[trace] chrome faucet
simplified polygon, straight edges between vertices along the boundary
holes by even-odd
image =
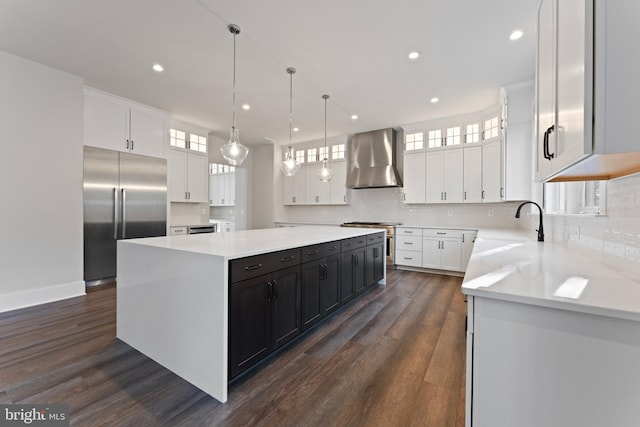
[[[540,212],[539,223],[539,227],[536,231],[538,232],[538,239],[536,239],[540,242],[544,242],[543,216],[543,212],[541,207],[535,202],[531,201],[528,201],[524,202],[518,206],[517,211],[515,215],[515,218],[520,218],[520,215],[521,209],[524,205],[529,204],[533,204],[538,207],[538,208]]]

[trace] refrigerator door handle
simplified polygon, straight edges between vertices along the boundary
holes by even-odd
[[[118,190],[115,186],[113,189],[113,203],[114,201],[113,210],[113,236],[114,240],[117,240],[118,236],[117,237],[118,227]]]
[[[121,205],[122,213],[121,217],[122,225],[122,239],[126,239],[126,193],[125,188],[121,189]]]

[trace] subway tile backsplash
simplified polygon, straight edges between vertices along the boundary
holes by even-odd
[[[548,235],[555,241],[591,249],[590,254],[608,265],[636,276],[640,271],[640,174],[607,181],[606,206],[606,215],[598,216],[550,216],[546,218],[545,225]]]

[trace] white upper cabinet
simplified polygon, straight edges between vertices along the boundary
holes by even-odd
[[[308,155],[316,162],[307,164],[303,164],[297,174],[291,177],[283,176],[283,205],[343,205],[347,204],[346,178],[347,173],[346,164],[344,157],[344,145],[341,150],[337,155],[343,156],[336,160],[331,160],[329,165],[333,173],[331,181],[327,182],[323,182],[319,180],[318,173],[322,165],[316,160],[320,154],[324,156],[324,153],[319,153],[317,149],[309,149]]]
[[[463,161],[464,165],[463,170],[463,195],[464,203],[482,203],[482,169],[483,165],[482,160],[482,145],[473,145],[464,147],[463,152]]]
[[[205,203],[208,201],[208,161],[207,157],[202,155],[189,153],[182,150],[170,149],[168,159],[168,177],[169,197],[171,202],[182,202]]]
[[[427,203],[463,203],[463,148],[432,151],[426,153],[426,199]]]
[[[498,202],[502,201],[503,188],[502,187],[502,150],[500,139],[489,142],[485,142],[482,146],[482,202]]]
[[[331,187],[330,182],[323,182],[319,180],[318,171],[322,168],[320,164],[305,165],[304,167],[307,171],[306,176],[306,204],[309,205],[320,204],[325,205],[330,203],[330,189]]]
[[[426,159],[425,154],[422,150],[417,152],[406,152],[404,155],[404,160],[403,183],[404,187],[403,192],[403,199],[404,203],[412,204],[425,203],[426,199],[425,187],[426,179],[425,172],[426,168],[425,165]]]
[[[426,181],[426,203],[444,203],[444,195],[443,191],[444,179],[443,166],[444,152],[441,151],[426,152],[426,171],[425,175]]]
[[[167,113],[137,104],[93,89],[85,88],[84,104],[84,145],[131,153],[163,158],[166,157],[165,147],[168,137],[168,127],[169,117]]]
[[[333,174],[330,184],[330,204],[334,205],[347,204],[347,194],[346,187],[347,169],[346,160],[342,160],[338,161],[332,161],[331,166]]]
[[[209,163],[209,202],[210,206],[235,206],[235,167],[233,166],[213,163]]]
[[[538,12],[538,28],[536,78],[536,107],[537,115],[535,176],[538,181],[561,180],[609,179],[640,171],[640,150],[636,141],[637,115],[636,101],[640,95],[640,81],[637,77],[637,71],[640,67],[640,55],[635,54],[640,33],[637,21],[640,14],[640,3],[631,1],[584,0],[541,0]]]

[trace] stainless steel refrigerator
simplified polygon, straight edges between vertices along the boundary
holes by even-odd
[[[111,280],[116,276],[116,242],[120,239],[162,236],[166,235],[167,183],[167,167],[166,160],[85,146],[84,151],[84,280],[88,286]]]

